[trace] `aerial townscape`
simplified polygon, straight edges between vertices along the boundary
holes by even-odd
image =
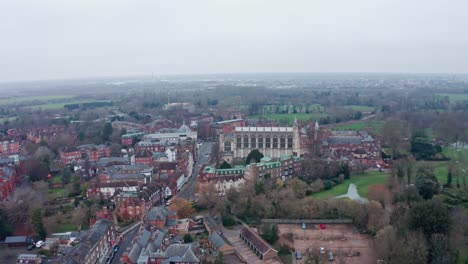
[[[153,1],[85,0],[75,1],[0,1],[0,222],[0,264],[326,264],[468,264],[468,33],[468,2],[427,0],[281,1],[245,0]]]

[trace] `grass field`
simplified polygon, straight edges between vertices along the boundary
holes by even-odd
[[[271,114],[261,115],[249,116],[252,118],[263,118],[276,121],[283,122],[289,125],[293,125],[294,121],[295,117],[296,118],[301,121],[306,121],[311,119],[313,120],[317,120],[328,115],[324,113],[315,113],[311,114],[300,113],[296,114]]]
[[[297,113],[306,113],[308,110],[308,113],[324,113],[325,109],[322,105],[318,104],[310,104],[306,105],[304,104],[301,104],[297,105],[264,105],[262,110],[264,114],[272,114],[279,113],[276,111],[279,111],[283,113],[287,112],[289,114],[293,114],[295,110],[296,112]]]
[[[383,184],[389,175],[388,173],[376,171],[367,171],[363,173],[358,175],[352,175],[350,179],[343,181],[343,183],[336,186],[331,189],[324,191],[312,194],[312,197],[319,198],[328,198],[338,196],[347,193],[347,190],[350,183],[354,183],[357,187],[358,193],[363,197],[367,197],[370,186],[376,184]]]
[[[446,93],[439,93],[441,94],[437,94],[437,95],[445,97],[446,96],[448,96],[451,103],[459,101],[463,101],[468,100],[468,94],[464,94]]]
[[[3,124],[7,121],[12,121],[16,119],[18,117],[2,117],[4,118],[0,118],[0,124]]]
[[[333,127],[333,130],[363,130],[367,127],[372,127],[378,135],[381,135],[382,133],[382,127],[384,122],[382,121],[362,121],[364,122],[359,122],[354,124],[344,125],[340,125]]]
[[[372,112],[376,109],[373,107],[358,105],[349,105],[347,106],[343,106],[346,108],[351,108],[351,109],[363,112]]]
[[[81,100],[77,101],[73,101],[60,103],[53,103],[37,105],[31,106],[32,109],[36,109],[51,110],[64,108],[64,105],[71,104],[89,103],[94,102],[112,102],[109,100]]]
[[[75,95],[48,95],[46,96],[28,96],[22,97],[4,98],[0,99],[0,105],[12,104],[17,103],[29,102],[36,101],[46,101],[50,100],[67,99],[75,97]]]

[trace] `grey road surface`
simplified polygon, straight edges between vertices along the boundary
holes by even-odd
[[[179,197],[184,199],[191,200],[195,199],[195,190],[197,181],[197,177],[200,169],[204,164],[209,164],[210,157],[213,144],[212,142],[202,142],[200,149],[199,147],[198,159],[194,165],[194,171],[193,173],[185,185],[181,189],[177,195]]]

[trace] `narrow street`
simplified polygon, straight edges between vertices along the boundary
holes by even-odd
[[[204,164],[208,164],[210,159],[213,143],[214,142],[202,142],[200,149],[199,147],[198,159],[194,166],[194,171],[189,179],[185,185],[181,189],[177,196],[184,199],[191,200],[195,199],[195,192],[198,174],[200,169]]]
[[[115,255],[111,263],[114,264],[119,264],[124,262],[121,260],[123,253],[127,251],[127,248],[129,248],[133,239],[134,239],[137,234],[139,229],[140,229],[141,223],[135,227],[123,236],[122,242],[121,240],[119,244],[118,243],[119,248],[118,252]]]

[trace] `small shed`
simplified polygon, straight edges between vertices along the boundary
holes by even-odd
[[[27,244],[27,237],[25,236],[6,236],[4,244],[5,244],[9,247],[17,247],[26,246]]]

